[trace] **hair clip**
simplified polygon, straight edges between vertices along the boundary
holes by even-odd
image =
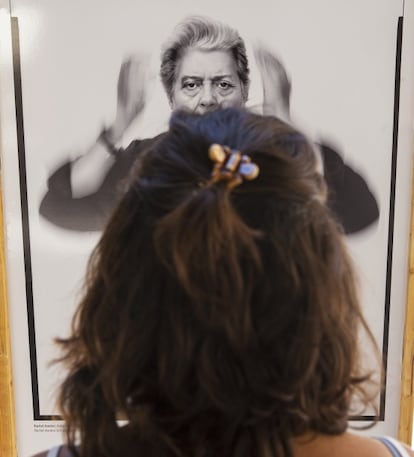
[[[259,175],[259,167],[251,161],[250,157],[246,155],[242,155],[240,151],[232,150],[227,146],[222,146],[218,144],[212,144],[209,148],[209,157],[215,163],[209,183],[212,184],[216,183],[220,181],[225,181],[229,190],[241,184],[245,180],[253,180]]]

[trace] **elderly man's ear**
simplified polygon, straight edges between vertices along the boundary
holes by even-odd
[[[250,79],[244,86],[243,84],[241,85],[242,89],[242,94],[244,103],[246,103],[248,99],[250,86]]]

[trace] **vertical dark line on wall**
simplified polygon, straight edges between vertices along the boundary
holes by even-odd
[[[28,207],[27,190],[25,150],[24,130],[21,73],[20,46],[18,17],[11,17],[12,42],[14,81],[18,152],[21,209],[22,213],[22,227],[24,259],[27,308],[29,343],[32,389],[33,413],[35,420],[39,418],[39,401],[38,378],[35,327],[33,301],[32,276],[31,260],[30,239]]]
[[[385,308],[383,338],[383,358],[384,380],[384,392],[381,396],[380,407],[380,419],[384,421],[385,413],[385,405],[387,361],[388,354],[389,334],[390,303],[392,270],[394,230],[395,214],[395,193],[396,181],[397,159],[398,133],[399,123],[400,87],[401,59],[402,42],[403,28],[403,17],[399,17],[398,20],[396,49],[395,74],[394,95],[393,137],[392,140],[392,157],[391,164],[390,187],[389,222],[387,259],[385,300]]]

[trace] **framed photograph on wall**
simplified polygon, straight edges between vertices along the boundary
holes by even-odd
[[[0,94],[2,98],[0,114],[3,196],[10,318],[19,455],[26,456],[60,442],[63,425],[55,405],[56,389],[64,374],[60,365],[52,362],[60,355],[53,339],[68,335],[71,319],[81,294],[87,260],[116,201],[115,193],[134,160],[126,156],[130,142],[151,139],[166,130],[172,107],[160,76],[161,51],[166,48],[177,24],[193,14],[232,26],[246,42],[250,82],[246,109],[279,116],[304,130],[313,143],[331,192],[331,206],[344,226],[347,242],[359,274],[364,311],[383,355],[385,391],[378,399],[377,411],[366,412],[353,419],[360,424],[378,418],[375,434],[397,435],[402,334],[405,305],[412,157],[411,107],[407,104],[414,101],[407,80],[414,75],[408,37],[413,36],[414,11],[402,1],[364,0],[359,2],[288,0],[258,0],[253,4],[183,1],[174,6],[165,0],[157,0],[145,5],[133,1],[105,2],[99,1],[13,0],[2,9]],[[99,172],[93,157],[106,152],[108,156]],[[268,95],[277,87],[280,104]]]

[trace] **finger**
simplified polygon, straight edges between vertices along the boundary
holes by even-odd
[[[118,102],[125,104],[128,99],[128,93],[129,75],[131,67],[131,60],[127,60],[122,63],[119,76],[118,83]]]

